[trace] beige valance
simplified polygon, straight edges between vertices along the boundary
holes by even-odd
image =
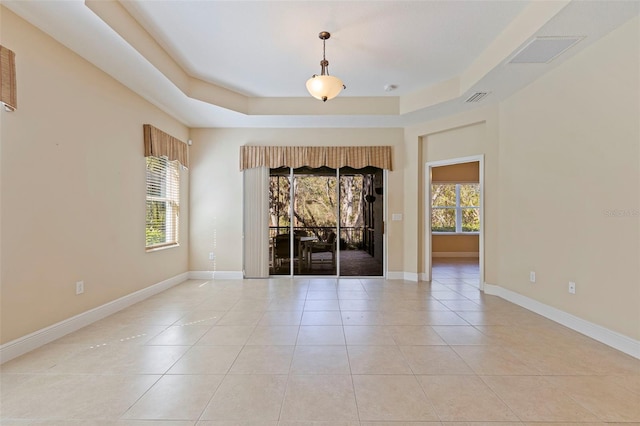
[[[15,57],[15,53],[9,49],[8,49],[0,45],[0,102],[4,103],[5,106],[12,110],[17,109],[17,87],[16,80]]]
[[[175,161],[176,160],[185,167],[189,167],[188,156],[188,148],[187,144],[172,136],[156,128],[149,124],[143,124],[144,134],[144,145],[145,157],[150,156],[160,157],[165,156],[171,161]]]
[[[313,168],[326,167],[336,169],[347,167],[358,169],[371,166],[383,169],[392,170],[391,152],[392,154],[392,146],[368,146],[346,147],[333,146],[319,147],[289,146],[240,146],[240,170],[264,166],[269,168],[288,167],[296,168],[306,166]]]

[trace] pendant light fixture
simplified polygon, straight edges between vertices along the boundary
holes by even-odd
[[[323,42],[323,59],[320,63],[321,67],[321,75],[313,75],[306,83],[307,90],[315,98],[325,102],[336,97],[342,90],[347,88],[340,79],[334,76],[330,76],[328,70],[329,63],[325,57],[325,46],[326,40],[330,38],[330,33],[325,31],[319,33],[319,37]]]

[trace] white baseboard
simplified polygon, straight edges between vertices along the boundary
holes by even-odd
[[[240,280],[244,278],[243,272],[241,271],[214,271],[213,274],[213,278],[217,280],[218,279],[240,279]]]
[[[189,271],[188,276],[189,279],[198,280],[209,280],[213,279],[213,271]]]
[[[432,252],[432,257],[435,258],[478,258],[479,256],[479,252]]]
[[[387,274],[386,278],[389,280],[403,280],[404,278],[404,272],[400,271],[388,271]]]
[[[418,282],[418,274],[416,273],[400,271],[388,271],[387,274],[386,278],[389,280],[402,280]]]
[[[242,271],[189,271],[189,279],[202,279],[209,280],[214,279],[218,280],[223,279],[243,279],[244,277]]]
[[[484,290],[485,294],[495,295],[543,316],[616,349],[634,357],[640,359],[640,341],[634,339],[583,319],[520,294],[496,285],[484,283]]]
[[[419,277],[418,273],[408,272],[404,272],[404,280],[410,281],[417,282],[419,281]]]
[[[423,272],[419,274],[419,280],[422,281],[431,281],[428,278],[427,274]]]
[[[188,279],[189,273],[183,273],[173,277],[87,311],[4,344],[0,348],[0,364],[10,360],[26,353],[104,318],[132,305],[170,288]]]

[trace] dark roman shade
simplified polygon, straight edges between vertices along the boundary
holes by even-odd
[[[17,87],[16,80],[15,57],[15,53],[9,49],[8,49],[0,45],[0,101],[10,110],[15,110],[17,107]]]
[[[240,170],[261,167],[273,168],[286,167],[298,168],[305,166],[313,168],[326,167],[337,169],[344,167],[359,169],[370,166],[377,167],[381,169],[392,170],[391,154],[392,146],[367,146],[345,147],[334,146],[318,147],[290,146],[240,146]]]
[[[185,167],[189,168],[188,153],[188,148],[187,144],[172,136],[156,128],[149,124],[143,124],[144,134],[144,151],[145,157],[153,156],[156,157],[167,157],[169,161],[177,161]]]

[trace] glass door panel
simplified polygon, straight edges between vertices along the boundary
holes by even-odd
[[[270,275],[291,275],[290,236],[290,231],[291,225],[290,212],[291,177],[289,168],[270,169],[269,194],[269,271]]]
[[[294,170],[294,180],[293,217],[294,229],[293,241],[294,247],[294,275],[337,275],[337,190],[336,186],[337,180],[335,170],[326,168],[318,169],[300,168]]]
[[[381,169],[369,167],[362,169],[340,168],[340,276],[383,276],[383,198],[383,174]]]

